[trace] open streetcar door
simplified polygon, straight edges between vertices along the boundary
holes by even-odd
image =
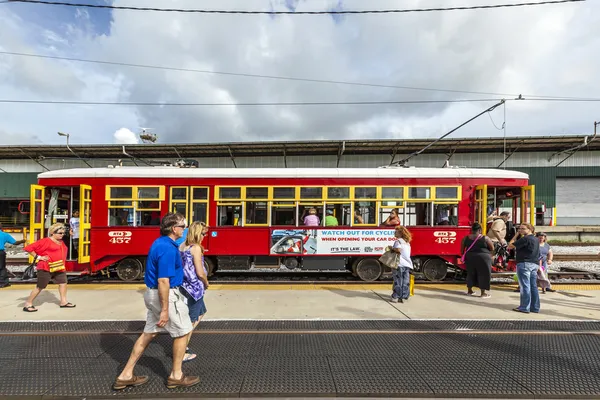
[[[529,223],[534,226],[536,221],[535,204],[535,186],[533,185],[521,187],[521,223]]]
[[[44,224],[45,222],[45,186],[37,185],[31,185],[30,194],[30,230],[29,243],[33,243],[43,238],[45,230]],[[30,255],[30,262],[34,261]]]
[[[78,255],[78,263],[90,263],[90,242],[91,220],[91,186],[87,185],[80,185],[79,210],[80,217],[79,232]]]
[[[482,234],[486,236],[487,228],[487,195],[488,185],[480,185],[475,187],[475,220],[481,224],[482,228]]]

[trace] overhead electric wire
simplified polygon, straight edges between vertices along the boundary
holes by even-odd
[[[395,105],[403,104],[410,105],[439,104],[466,103],[482,103],[486,102],[513,101],[517,102],[526,101],[549,101],[572,102],[600,102],[600,99],[528,99],[524,98],[518,99],[509,99],[489,98],[487,99],[475,99],[421,100],[408,100],[390,101],[386,100],[378,101],[341,101],[337,102],[333,101],[301,102],[251,102],[229,103],[197,103],[175,102],[126,102],[74,101],[11,99],[0,99],[0,103],[9,104],[45,104],[68,105],[96,105],[101,106],[105,105],[128,106],[317,106],[354,105]]]
[[[283,80],[318,83],[348,85],[357,86],[386,88],[410,90],[436,92],[440,92],[494,96],[515,97],[520,94],[508,93],[476,91],[433,88],[429,88],[398,85],[391,85],[362,82],[332,80],[282,76],[231,72],[206,70],[186,68],[162,66],[142,64],[137,64],[113,61],[96,60],[68,57],[35,54],[18,52],[0,51],[0,54],[58,60],[79,62],[100,64],[162,70],[169,70],[183,72],[188,72],[209,74],[278,80]],[[569,97],[544,95],[522,94],[522,96],[528,97],[562,99],[580,99],[576,97]]]
[[[236,103],[187,103],[177,102],[173,103],[165,102],[104,102],[82,101],[63,101],[41,100],[26,100],[0,99],[0,103],[33,104],[48,104],[71,105],[104,105],[149,106],[308,106],[341,105],[373,105],[396,104],[436,104],[451,103],[496,102],[503,99],[468,99],[446,100],[418,100],[396,101],[358,101],[352,102],[348,101],[336,102],[268,102],[260,103],[256,102]]]
[[[408,9],[357,10],[302,11],[270,11],[248,10],[222,10],[200,9],[162,8],[106,5],[98,4],[87,4],[64,2],[56,2],[41,0],[9,0],[8,3],[25,3],[64,6],[107,9],[145,11],[189,13],[214,14],[222,14],[271,15],[275,14],[298,15],[320,15],[343,14],[383,14],[402,13],[425,12],[452,11],[486,9],[506,8],[532,6],[581,2],[587,1],[585,0],[552,0],[536,2],[528,2],[484,5],[426,8]]]

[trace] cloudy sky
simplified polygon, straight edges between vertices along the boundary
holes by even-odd
[[[504,9],[423,13],[346,15],[245,15],[193,14],[94,9],[16,3],[0,4],[0,51],[204,70],[454,90],[516,94],[600,98],[600,2],[591,0],[583,3]],[[285,106],[103,106],[0,103],[0,144],[65,143],[55,132],[69,132],[73,143],[131,143],[141,127],[152,127],[162,143],[280,140],[406,138],[437,137],[492,105],[493,101],[461,104]],[[68,101],[214,103],[396,101],[411,100],[491,99],[503,96],[302,82],[95,64],[0,54],[0,99]],[[292,11],[382,9],[509,3],[517,0],[88,0],[77,1],[83,3],[154,7]],[[556,135],[589,133],[600,116],[600,102],[514,102],[506,105],[507,135]],[[499,137],[505,109],[500,108],[455,133],[454,137]]]

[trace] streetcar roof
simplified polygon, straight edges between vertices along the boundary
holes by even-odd
[[[528,179],[528,174],[516,171],[497,169],[447,168],[393,167],[371,168],[184,168],[165,166],[159,167],[131,167],[97,168],[84,168],[66,169],[50,171],[39,174],[38,178],[161,178],[485,178],[508,179]]]

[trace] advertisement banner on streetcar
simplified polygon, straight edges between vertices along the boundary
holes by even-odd
[[[395,240],[394,230],[384,229],[365,230],[361,229],[292,229],[288,230],[272,230],[270,255],[287,255],[291,254],[306,255],[323,255],[344,254],[379,255],[383,253],[386,246],[392,246]]]

